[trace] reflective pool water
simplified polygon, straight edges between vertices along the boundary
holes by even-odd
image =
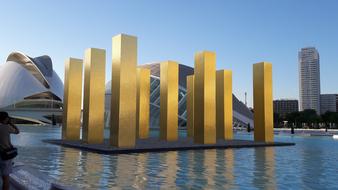
[[[40,142],[43,139],[60,138],[60,129],[49,127],[21,127],[22,134],[13,137],[13,142],[19,149],[19,155],[17,160],[40,170],[62,182],[82,189],[204,189],[338,189],[338,141],[328,137],[304,137],[276,136],[275,141],[295,142],[297,146],[268,148],[253,148],[213,150],[186,151],[121,155],[102,155],[80,151],[75,149],[61,147]],[[237,134],[236,139],[252,139],[252,135],[244,134]]]

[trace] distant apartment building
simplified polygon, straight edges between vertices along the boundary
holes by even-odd
[[[299,107],[298,100],[285,100],[281,99],[283,100],[274,100],[273,103],[274,113],[276,113],[280,114],[280,116],[284,117],[288,114],[290,113],[299,111]]]
[[[313,47],[301,48],[298,56],[299,60],[299,97],[300,111],[307,109],[311,109],[316,110],[317,114],[320,114],[321,111],[320,106],[320,60],[318,51]]]
[[[321,114],[323,114],[329,111],[332,112],[337,112],[338,104],[338,94],[321,94],[320,99],[321,106],[320,104],[321,112]]]

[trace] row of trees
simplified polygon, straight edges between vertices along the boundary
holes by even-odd
[[[280,127],[285,125],[287,122],[288,127],[295,126],[293,127],[300,128],[306,127],[311,128],[338,128],[338,112],[326,112],[325,114],[318,116],[315,110],[308,109],[310,110],[305,110],[300,112],[296,112],[290,113],[283,117],[282,117],[278,114],[274,114],[274,118],[276,126],[276,127]]]

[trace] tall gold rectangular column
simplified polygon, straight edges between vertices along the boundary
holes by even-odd
[[[196,54],[195,57],[194,83],[194,142],[201,144],[212,144],[216,143],[216,96],[215,92],[216,84],[215,82],[216,78],[216,54],[212,52],[204,51]]]
[[[142,68],[137,68],[137,97],[136,128],[136,138],[138,138],[143,139],[148,138],[149,131],[150,101],[150,69]]]
[[[228,70],[220,70],[216,72],[216,135],[218,139],[223,139],[229,140],[233,139],[233,112],[232,89],[232,71]]]
[[[187,76],[187,88],[186,101],[187,119],[187,133],[188,137],[193,137],[194,127],[194,75],[191,75]]]
[[[112,91],[111,102],[111,119],[110,142],[111,145],[119,147],[131,147],[135,146],[136,132],[136,99],[137,91],[136,76],[137,54],[137,37],[122,34],[112,37],[112,78],[111,87]]]
[[[70,58],[65,61],[65,68],[64,91],[64,98],[63,117],[62,138],[65,140],[80,140],[81,116],[81,112],[82,90],[82,82],[83,64],[81,59]]]
[[[84,81],[84,91],[83,114],[83,130],[82,132],[84,141],[91,144],[96,144],[103,143],[104,135],[104,109],[105,87],[105,75],[106,53],[104,49],[90,48],[86,49],[84,59],[85,72]]]
[[[178,136],[178,81],[179,77],[178,63],[171,61],[161,62],[160,69],[160,137],[162,140],[173,141],[177,140]]]
[[[272,83],[272,63],[262,62],[261,63],[257,63],[253,65],[253,85],[254,107],[254,137],[255,141],[273,142],[273,106]]]

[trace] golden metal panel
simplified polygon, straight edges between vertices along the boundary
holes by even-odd
[[[225,139],[229,140],[233,139],[233,120],[232,89],[232,71],[228,70],[220,70],[216,72],[216,135],[218,139]]]
[[[216,78],[216,54],[212,52],[204,51],[196,54],[195,57],[194,83],[194,142],[201,144],[212,144],[216,143],[216,99],[215,101],[216,94],[215,90],[216,86],[215,82]]]
[[[161,62],[160,69],[160,137],[162,140],[173,141],[177,140],[178,136],[178,75],[178,63],[171,61]]]
[[[193,137],[194,127],[194,75],[191,75],[187,76],[187,89],[186,100],[187,118],[187,133],[188,137]]]
[[[86,49],[84,59],[85,72],[84,83],[84,91],[83,114],[83,130],[82,132],[84,141],[91,144],[96,144],[103,143],[104,135],[104,108],[105,86],[105,74],[106,54],[105,50],[101,49],[90,48]]]
[[[137,52],[137,37],[122,34],[112,37],[112,78],[111,87],[112,91],[111,102],[111,119],[110,142],[111,145],[119,147],[131,147],[135,146],[136,132],[136,97],[137,93],[136,78]]]
[[[257,63],[253,65],[253,88],[254,94],[253,92],[254,98],[254,137],[255,141],[273,142],[273,106],[272,83],[272,63],[262,62],[261,63]]]
[[[65,68],[64,91],[64,98],[63,117],[62,138],[65,140],[80,140],[81,116],[81,111],[82,89],[82,83],[83,61],[80,59],[68,58],[65,63]]]
[[[148,138],[149,130],[149,126],[150,106],[150,69],[142,68],[137,68],[137,106],[136,111],[137,109],[136,118],[136,138],[145,139],[143,138]]]

